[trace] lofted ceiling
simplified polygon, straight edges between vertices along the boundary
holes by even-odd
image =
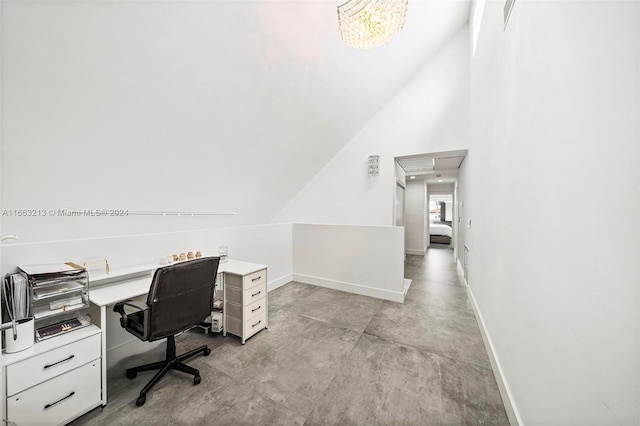
[[[270,157],[270,163],[249,160],[247,167],[262,176],[266,187],[278,185],[283,202],[287,201],[333,157],[414,76],[468,21],[471,1],[445,0],[410,0],[405,27],[387,44],[373,50],[358,50],[345,45],[339,37],[336,7],[344,1],[307,0],[287,1],[265,1],[236,3],[233,18],[225,19],[213,13],[207,16],[215,20],[207,23],[218,36],[216,43],[223,41],[232,45],[234,49],[227,49],[234,71],[220,78],[230,83],[214,93],[229,115],[245,117],[251,128],[259,128],[267,145],[255,148],[253,133],[237,139],[237,148],[243,155],[248,150],[259,158]],[[243,87],[242,95],[252,102],[233,112],[234,99],[239,95],[233,91],[239,86]],[[277,159],[260,149],[281,153]],[[222,2],[226,11],[228,3]]]
[[[7,205],[20,205],[25,193],[47,205],[74,205],[78,199],[62,188],[79,186],[87,203],[101,204],[106,199],[134,210],[236,211],[236,217],[219,225],[267,222],[408,83],[469,20],[470,0],[409,0],[406,25],[392,41],[374,50],[358,50],[345,45],[339,37],[336,9],[340,1],[305,0],[193,1],[48,1],[2,2],[3,51],[2,55],[3,133],[2,160],[3,176],[20,175],[20,164],[28,163],[43,176],[56,176],[56,180],[33,178],[14,183],[5,179],[2,183],[2,201]],[[55,164],[66,160],[68,152],[74,152],[75,168],[60,170]],[[141,174],[139,165],[149,165]]]
[[[340,40],[337,25],[336,6],[344,1],[303,1],[279,3],[267,2],[257,9],[262,15],[262,32],[267,48],[265,60],[278,59],[277,67],[284,67],[288,89],[296,92],[295,103],[283,105],[283,111],[274,112],[278,117],[287,116],[286,111],[312,111],[315,125],[313,134],[309,134],[310,127],[301,128],[299,121],[287,123],[304,140],[306,153],[313,153],[314,157],[307,156],[304,163],[295,162],[293,167],[302,166],[306,169],[298,171],[300,187],[291,188],[290,198],[372,118],[406,84],[428,63],[431,59],[468,21],[471,1],[409,0],[406,24],[397,36],[387,44],[372,50],[359,50],[349,47]],[[283,140],[283,152],[298,148]]]

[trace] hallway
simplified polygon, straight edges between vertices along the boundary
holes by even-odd
[[[410,345],[425,351],[487,369],[491,367],[477,323],[473,309],[465,288],[457,271],[452,249],[432,246],[424,256],[407,255],[405,263],[405,277],[413,280],[402,310],[402,318],[416,323],[408,329],[412,332],[406,337],[399,326],[395,337],[387,336],[399,343]],[[416,322],[414,315],[422,320]]]
[[[162,347],[131,358],[109,370],[109,404],[78,419],[74,424],[113,425],[201,425],[206,424],[229,425],[451,425],[474,424],[509,425],[473,312],[464,287],[459,280],[451,250],[433,248],[424,256],[406,256],[405,277],[413,279],[405,304],[401,304],[295,282],[290,283],[269,293],[269,327],[241,345],[236,337],[190,331],[176,338],[179,352],[206,343],[213,350],[208,357],[197,357],[188,362],[202,372],[202,383],[194,387],[189,379],[172,372],[153,389],[143,407],[134,405],[137,393],[149,377],[143,374],[133,381],[124,377],[125,367],[162,358]]]

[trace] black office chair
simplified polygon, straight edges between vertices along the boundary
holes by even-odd
[[[214,295],[214,288],[219,262],[219,257],[206,257],[159,268],[155,272],[147,299],[146,305],[132,301],[119,302],[112,309],[121,315],[120,321],[123,328],[143,341],[155,341],[167,337],[166,360],[127,369],[126,376],[130,379],[136,378],[138,372],[160,369],[151,380],[142,390],[136,401],[136,406],[142,406],[146,401],[146,394],[171,368],[194,376],[193,382],[197,385],[201,380],[199,371],[183,363],[183,362],[201,352],[206,356],[212,351],[205,345],[176,357],[175,335],[199,324],[211,314]],[[125,313],[125,306],[132,306],[139,310],[129,314]]]

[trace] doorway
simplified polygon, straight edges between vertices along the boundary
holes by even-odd
[[[460,150],[405,156],[395,158],[395,185],[393,193],[394,225],[405,227],[405,254],[425,255],[430,243],[430,227],[432,220],[431,211],[433,207],[434,211],[433,221],[434,225],[450,226],[451,232],[446,232],[448,248],[453,248],[456,254],[457,218],[456,197],[459,168],[468,150]],[[448,194],[448,199],[433,199],[438,206],[431,206],[430,195],[436,195]],[[435,244],[444,244],[440,242]]]
[[[453,227],[455,214],[455,209],[454,196],[453,192],[448,193],[440,192],[433,193],[429,190],[429,186],[427,183],[427,190],[429,194],[428,224],[429,242],[429,247],[446,248],[453,248],[455,239],[454,231]]]

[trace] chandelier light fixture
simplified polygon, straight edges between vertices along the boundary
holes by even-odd
[[[360,49],[371,49],[382,45],[390,40],[403,28],[406,18],[408,0],[350,0],[337,7],[340,36],[343,41],[350,46]]]

